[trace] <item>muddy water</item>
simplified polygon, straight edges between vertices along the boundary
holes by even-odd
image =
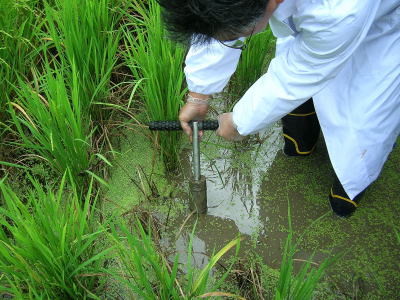
[[[328,282],[331,299],[399,299],[400,273],[400,243],[396,238],[394,228],[400,229],[400,146],[396,148],[390,156],[379,179],[369,188],[354,216],[348,219],[335,218],[330,211],[327,195],[332,183],[333,173],[322,136],[314,153],[306,158],[290,158],[283,155],[280,124],[275,124],[257,138],[253,137],[249,140],[238,144],[226,143],[216,138],[214,133],[206,133],[201,144],[201,171],[207,178],[208,214],[197,218],[193,216],[185,223],[188,215],[189,181],[191,177],[191,148],[189,144],[183,155],[183,175],[179,172],[175,181],[171,182],[166,179],[161,164],[156,164],[153,169],[154,147],[141,132],[130,132],[122,139],[120,155],[113,163],[114,167],[109,182],[110,188],[105,196],[104,209],[113,213],[129,211],[136,206],[143,206],[159,216],[163,224],[167,222],[168,228],[164,230],[163,241],[168,250],[179,253],[182,264],[187,261],[187,251],[192,229],[197,224],[193,239],[193,263],[201,268],[206,265],[213,250],[218,250],[240,234],[246,238],[241,245],[241,257],[245,258],[256,252],[269,267],[279,268],[282,256],[282,250],[288,231],[288,203],[290,208],[291,223],[298,242],[297,259],[306,260],[313,254],[313,261],[319,263],[326,258],[339,253],[344,255],[329,270]],[[143,171],[154,181],[160,194],[166,196],[159,199],[144,199],[137,187],[146,183],[143,179]],[[169,207],[174,207],[174,212],[169,214]]]
[[[280,131],[278,126],[274,126],[260,135],[261,143],[254,139],[242,143],[237,145],[236,149],[218,149],[218,154],[210,158],[203,154],[202,172],[207,179],[207,188],[208,210],[207,215],[216,217],[225,220],[230,220],[234,222],[239,232],[243,234],[250,235],[256,234],[263,227],[266,220],[261,220],[260,203],[258,198],[262,184],[262,178],[272,164],[277,153],[281,146]],[[212,147],[207,144],[207,139],[203,148]]]
[[[187,251],[190,238],[189,233],[196,222],[196,233],[193,239],[193,261],[199,267],[203,267],[208,261],[208,253],[214,249],[218,250],[239,234],[256,239],[265,233],[265,226],[268,226],[268,217],[263,214],[259,197],[262,187],[262,178],[272,164],[277,153],[282,148],[282,143],[279,124],[275,124],[256,137],[234,146],[222,142],[212,133],[206,133],[201,144],[201,173],[207,178],[207,214],[192,217],[186,224],[187,231],[178,237],[175,243],[175,247],[181,254],[181,262],[184,263],[187,259]],[[189,186],[189,181],[192,175],[192,163],[191,150],[183,154],[184,185]],[[185,221],[187,213],[177,218],[169,227],[176,228]]]
[[[274,186],[268,187],[265,183],[265,178],[274,161],[281,151],[283,143],[280,124],[277,123],[262,132],[257,136],[243,142],[234,145],[225,143],[212,133],[206,133],[201,145],[201,173],[207,178],[207,215],[193,216],[186,224],[187,230],[177,238],[174,246],[181,255],[181,263],[186,262],[191,230],[196,223],[196,233],[193,238],[193,261],[199,267],[203,267],[208,261],[208,254],[214,250],[218,250],[240,234],[246,238],[241,247],[244,250],[255,249],[257,253],[261,254],[270,265],[278,268],[282,252],[281,243],[286,238],[287,234],[284,229],[287,225],[279,225],[279,230],[275,230],[276,224],[280,223],[276,218],[276,210],[267,208],[263,196],[263,189],[273,190]],[[189,186],[188,182],[192,175],[192,162],[191,151],[187,151],[183,156],[183,167],[186,179],[185,184]],[[172,223],[170,228],[177,228],[187,218],[187,214],[183,214]],[[284,219],[287,223],[287,203],[283,202]],[[275,240],[267,246],[267,240]],[[190,197],[188,193],[185,197]]]
[[[196,223],[196,233],[192,239],[193,247],[193,261],[199,267],[204,267],[213,251],[220,249],[239,234],[246,237],[241,247],[241,255],[245,257],[251,250],[261,256],[266,264],[274,268],[279,268],[282,257],[283,245],[287,236],[289,219],[288,204],[290,208],[291,223],[299,242],[299,250],[296,256],[299,260],[307,260],[313,254],[313,262],[320,263],[326,258],[344,252],[344,256],[329,272],[328,280],[330,288],[337,298],[347,298],[362,295],[368,299],[393,298],[397,291],[400,281],[399,247],[392,226],[400,227],[400,223],[397,217],[399,212],[400,176],[398,150],[392,155],[380,179],[370,189],[364,199],[365,207],[361,207],[351,219],[342,219],[334,216],[330,211],[327,195],[331,185],[333,173],[322,137],[314,154],[306,158],[289,158],[283,155],[282,148],[281,128],[278,123],[262,133],[256,138],[234,145],[222,142],[212,133],[206,134],[202,141],[201,154],[201,172],[207,179],[208,211],[206,215],[190,218],[178,237],[176,237],[177,228],[181,227],[189,212],[183,214],[169,224],[174,236],[166,238],[165,242],[181,254],[181,263],[187,262],[187,252],[192,228]],[[186,155],[184,187],[192,176],[190,151]],[[392,203],[389,199],[397,200],[397,207]]]

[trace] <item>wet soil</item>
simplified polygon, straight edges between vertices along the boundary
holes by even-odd
[[[279,268],[282,257],[283,246],[286,239],[289,226],[289,216],[298,244],[297,260],[308,260],[312,254],[312,261],[319,264],[325,259],[334,255],[342,255],[329,270],[326,282],[329,296],[335,299],[397,299],[400,282],[400,241],[396,238],[395,229],[400,229],[400,147],[396,147],[390,156],[379,179],[369,187],[358,209],[352,217],[345,219],[334,216],[329,207],[328,195],[333,179],[333,172],[322,136],[314,153],[307,158],[290,158],[282,154],[281,126],[277,123],[258,136],[237,144],[224,143],[212,133],[206,133],[201,144],[201,172],[207,179],[208,214],[187,219],[188,214],[189,182],[191,175],[190,144],[183,153],[182,166],[183,172],[176,173],[170,181],[161,176],[162,169],[158,169],[153,177],[162,191],[167,191],[168,196],[154,202],[150,209],[159,217],[166,226],[163,237],[163,244],[180,253],[181,262],[185,263],[191,230],[196,226],[196,232],[193,238],[193,260],[199,268],[205,265],[213,251],[220,249],[240,234],[247,237],[241,246],[240,257],[255,253],[271,268]],[[116,166],[111,182],[112,189],[106,197],[125,209],[137,205],[141,194],[121,170]],[[137,165],[145,165],[147,170],[152,162],[151,155],[142,147],[151,146],[142,141],[137,144],[137,134],[127,138],[124,154],[117,160],[138,179]]]

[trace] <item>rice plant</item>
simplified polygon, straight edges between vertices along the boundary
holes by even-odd
[[[14,89],[13,85],[16,85],[18,81],[18,76],[23,76],[27,74],[34,56],[34,46],[36,42],[35,38],[40,30],[40,19],[35,13],[36,0],[0,0],[0,10],[1,14],[0,21],[0,122],[4,122],[5,118],[7,103],[10,98],[14,95]]]
[[[181,46],[174,43],[166,38],[166,33],[161,20],[160,7],[155,0],[143,1],[132,0],[130,9],[136,13],[128,16],[127,17],[129,21],[124,30],[126,51],[124,52],[126,63],[130,68],[136,81],[141,83],[138,88],[139,95],[144,103],[145,108],[148,120],[177,120],[179,109],[183,101],[186,90],[183,88],[184,82],[184,75],[182,69],[185,53],[185,49]],[[166,133],[155,133],[159,144],[161,155],[167,170],[173,170],[177,165],[181,133],[171,132]]]
[[[293,240],[293,229],[291,223],[290,205],[288,204],[289,233],[285,243],[284,251],[280,271],[278,285],[275,292],[274,300],[279,300],[300,299],[304,300],[313,299],[313,293],[315,290],[320,279],[324,276],[326,269],[336,261],[341,255],[337,255],[332,258],[328,258],[316,267],[312,265],[312,257],[305,261],[300,270],[295,275],[294,268],[294,255],[297,251],[297,245]]]
[[[229,94],[229,101],[228,105],[230,106],[234,105],[255,82],[260,77],[265,73],[267,67],[275,52],[275,40],[270,29],[269,28],[264,31],[253,36],[251,38],[247,45],[246,49],[242,51],[241,57],[236,70],[229,84],[228,92]]]
[[[88,111],[94,120],[99,121],[104,117],[99,102],[105,102],[109,94],[111,72],[117,61],[117,51],[120,38],[119,30],[114,30],[120,15],[116,13],[113,0],[88,0],[84,1],[74,0],[56,0],[55,7],[46,4],[46,24],[50,37],[45,38],[57,49],[55,58],[64,61],[64,65],[74,65],[76,69],[75,75],[77,76],[82,109],[86,114]],[[71,77],[68,81],[72,82],[75,78]]]
[[[294,261],[293,257],[296,251],[296,248],[293,243],[293,237],[292,232],[290,232],[286,241],[284,250],[284,254],[280,270],[280,276],[274,299],[276,300],[287,299],[313,299],[313,293],[315,290],[319,281],[323,276],[328,266],[329,266],[333,263],[334,259],[327,259],[324,261],[316,268],[312,265],[312,257],[309,258],[303,265],[298,273],[294,275]]]
[[[10,295],[17,299],[77,299],[96,298],[95,293],[99,283],[99,273],[101,273],[104,259],[113,248],[101,246],[100,241],[105,229],[96,222],[94,210],[97,197],[92,196],[92,184],[89,184],[88,193],[80,199],[75,189],[68,192],[64,190],[66,185],[66,176],[64,176],[56,192],[50,191],[46,192],[35,180],[31,179],[34,188],[24,200],[20,199],[4,182],[0,182],[3,204],[0,208],[0,296],[6,294]]]
[[[71,86],[67,87],[63,68],[56,68],[53,72],[47,64],[45,74],[37,79],[35,83],[39,90],[21,80],[15,101],[9,103],[9,111],[15,128],[10,126],[9,130],[19,137],[20,141],[12,143],[28,151],[29,156],[45,160],[52,169],[59,172],[60,176],[68,170],[71,172],[73,181],[77,185],[79,190],[83,189],[88,176],[90,163],[93,157],[91,153],[91,145],[88,118],[82,111],[80,100],[78,73],[73,63],[72,68],[72,81]]]
[[[230,296],[241,297],[227,293],[219,292],[215,292],[221,285],[230,271],[230,269],[216,282],[210,286],[210,279],[209,275],[211,270],[222,256],[236,245],[236,254],[237,254],[240,237],[230,242],[217,253],[211,257],[209,263],[200,271],[196,270],[191,264],[190,258],[192,251],[191,241],[188,247],[188,261],[186,265],[187,271],[186,275],[180,275],[178,254],[172,264],[157,249],[151,237],[151,231],[148,235],[138,220],[132,233],[125,224],[120,224],[117,229],[113,227],[113,236],[114,240],[118,245],[118,256],[121,262],[123,275],[114,274],[119,280],[127,285],[129,289],[142,299],[161,299],[165,300],[176,299],[191,299],[204,298],[210,296]],[[208,289],[212,291],[206,293]]]

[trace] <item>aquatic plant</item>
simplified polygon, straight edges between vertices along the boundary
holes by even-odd
[[[21,140],[11,143],[24,149],[33,157],[45,160],[52,169],[59,172],[60,176],[68,170],[72,173],[71,177],[80,190],[85,186],[85,182],[88,177],[90,162],[93,157],[91,153],[91,145],[88,118],[82,111],[79,90],[79,80],[76,68],[73,63],[71,73],[72,79],[71,86],[67,86],[65,79],[65,69],[61,67],[52,71],[47,63],[46,73],[35,80],[34,85],[40,89],[33,88],[29,83],[20,81],[20,89],[18,89],[16,99],[8,105],[13,124],[7,128]]]
[[[138,220],[132,229],[128,229],[127,224],[119,224],[117,230],[116,226],[112,228],[114,242],[118,244],[118,257],[121,262],[122,270],[122,274],[114,274],[113,276],[123,283],[137,296],[147,299],[162,299],[166,300],[175,299],[192,299],[203,298],[211,296],[233,296],[241,298],[232,294],[220,292],[215,292],[221,285],[230,271],[230,269],[216,282],[209,286],[210,280],[209,274],[211,270],[222,256],[232,248],[236,246],[236,254],[237,254],[240,238],[235,239],[222,248],[221,250],[211,257],[208,264],[201,270],[197,270],[191,265],[192,241],[188,244],[188,260],[185,266],[187,271],[184,276],[180,275],[181,271],[179,268],[179,258],[178,253],[175,257],[173,262],[169,262],[167,258],[159,251],[152,238],[150,230],[145,230]],[[207,293],[208,289],[212,291]]]
[[[275,52],[275,40],[269,27],[266,30],[251,37],[248,42],[246,49],[242,51],[240,59],[236,70],[228,86],[228,105],[233,106],[255,82],[262,74],[266,72],[266,69]]]
[[[92,196],[92,183],[89,184],[88,193],[81,198],[74,187],[70,191],[66,190],[66,176],[65,174],[57,190],[45,192],[37,181],[31,179],[33,190],[23,199],[19,198],[3,180],[0,183],[0,188],[4,204],[0,208],[0,296],[6,294],[10,295],[17,299],[77,299],[96,298],[95,291],[99,283],[99,275],[102,270],[103,260],[112,249],[103,246],[98,242],[105,230],[102,226],[97,223],[94,208],[98,197]]]
[[[182,66],[186,50],[180,45],[174,43],[166,38],[166,33],[161,20],[160,7],[155,0],[144,1],[132,0],[130,3],[130,9],[136,13],[127,16],[128,21],[124,30],[126,52],[124,50],[125,61],[133,73],[136,82],[140,82],[138,89],[139,95],[144,104],[147,116],[147,120],[177,120],[179,109],[183,101],[186,90],[183,88],[184,82],[184,75],[182,70]],[[181,133],[173,132],[154,133],[158,143],[161,155],[167,170],[172,170],[177,166],[180,143]]]
[[[117,51],[120,38],[120,31],[115,28],[121,15],[119,14],[114,6],[116,1],[110,0],[88,0],[84,1],[72,0],[56,0],[54,6],[46,5],[45,9],[46,13],[46,24],[47,30],[50,36],[45,38],[48,42],[47,48],[54,46],[56,50],[55,58],[63,61],[64,66],[74,66],[76,70],[75,74],[70,76],[67,72],[70,85],[74,79],[73,76],[77,76],[79,87],[79,92],[81,105],[83,112],[89,113],[93,120],[99,121],[104,117],[104,113],[99,102],[107,102],[106,99],[109,94],[111,72],[117,61]]]

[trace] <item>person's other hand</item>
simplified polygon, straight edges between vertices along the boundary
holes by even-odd
[[[207,101],[209,97],[208,95],[205,95],[191,92],[190,95],[197,99],[203,100],[199,102],[189,102],[184,105],[181,109],[179,114],[179,118],[183,131],[189,136],[190,140],[192,136],[192,130],[190,126],[189,127],[189,122],[193,120],[204,120],[207,114],[208,110],[208,105]]]
[[[233,122],[232,113],[225,113],[218,116],[219,127],[217,131],[216,132],[217,135],[222,137],[223,138],[228,141],[239,141],[244,140],[245,136],[240,135],[236,129]]]

